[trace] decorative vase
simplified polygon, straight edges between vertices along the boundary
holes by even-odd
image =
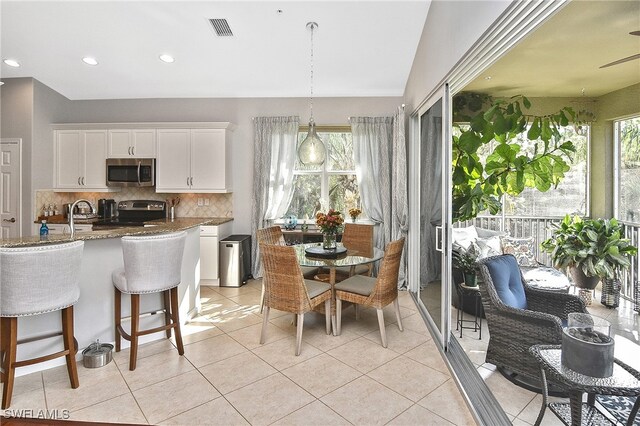
[[[572,275],[574,285],[582,289],[592,290],[595,289],[600,280],[599,276],[586,276],[580,267],[571,266],[570,269],[571,277]]]
[[[353,216],[351,217],[352,223],[356,223],[357,219],[358,218]]]
[[[602,378],[611,376],[613,372],[614,350],[615,342],[610,334],[611,324],[604,319],[583,313],[569,313],[567,327],[563,327],[561,359],[562,365],[578,373],[589,376]]]
[[[337,236],[335,232],[323,232],[323,248],[326,250],[332,250],[336,249],[337,245]]]

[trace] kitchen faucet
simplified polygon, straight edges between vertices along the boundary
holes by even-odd
[[[75,233],[73,213],[75,208],[78,204],[84,202],[90,207],[92,215],[97,213],[96,209],[93,204],[89,201],[85,199],[77,199],[71,206],[69,210],[69,216],[68,214],[69,219],[70,235],[71,238],[73,238]]]

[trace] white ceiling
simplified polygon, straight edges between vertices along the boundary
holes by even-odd
[[[33,77],[71,99],[171,98],[176,97],[307,97],[310,91],[310,31],[306,29],[306,22],[315,21],[320,25],[314,33],[314,96],[402,96],[430,4],[429,0],[413,1],[167,1],[81,1],[59,2],[1,1],[1,56],[19,60],[21,68],[12,68],[2,63],[0,77]],[[208,18],[226,18],[234,34],[234,37],[218,37],[209,25]],[[162,63],[157,57],[167,52],[177,59],[173,64]],[[94,56],[99,62],[98,66],[88,66],[81,61],[83,56]]]
[[[574,0],[554,15],[539,28],[529,35],[467,86],[465,90],[487,93],[496,96],[513,96],[519,94],[534,96],[578,97],[583,95],[589,97],[597,97],[640,82],[640,59],[605,68],[599,66],[640,53],[640,36],[632,36],[630,32],[640,30],[640,0],[602,1]]]

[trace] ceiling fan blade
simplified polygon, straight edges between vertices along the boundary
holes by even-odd
[[[598,68],[604,68],[619,64],[633,60],[638,59],[640,59],[640,54],[636,54],[631,56],[603,65]]]
[[[631,34],[629,35],[640,36],[640,30],[636,30],[638,31],[633,31],[628,34]]]

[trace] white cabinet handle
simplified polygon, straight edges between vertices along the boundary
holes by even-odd
[[[128,147],[128,154],[131,155],[132,155],[131,151],[131,147]]]
[[[80,179],[82,178],[78,177],[77,181],[78,185],[81,185]]]
[[[190,180],[190,186],[193,186],[193,177],[191,177]]]
[[[131,147],[132,156],[133,154],[135,157],[135,147]]]
[[[83,187],[85,184],[85,177],[83,177],[81,179]]]
[[[189,177],[187,177],[186,184],[188,187],[189,185]]]

